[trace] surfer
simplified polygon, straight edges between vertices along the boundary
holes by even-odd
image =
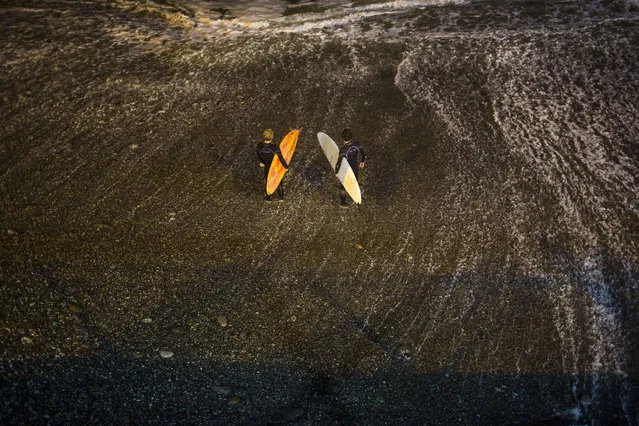
[[[362,146],[356,141],[352,141],[353,137],[351,129],[345,128],[342,133],[344,144],[340,149],[335,171],[336,175],[338,174],[340,167],[342,158],[346,158],[354,174],[356,179],[358,179],[358,172],[359,168],[364,168],[366,155]],[[343,185],[340,185],[340,204],[346,207],[347,193]]]
[[[276,155],[278,156],[280,161],[286,170],[289,166],[284,158],[277,144],[272,144],[274,134],[273,130],[269,128],[264,131],[263,136],[263,141],[257,145],[257,152],[260,163],[260,167],[264,169],[264,173],[265,179],[267,179],[271,163]],[[284,194],[281,181],[277,188],[277,192],[279,200],[283,200]],[[271,201],[271,196],[267,193],[264,200]]]

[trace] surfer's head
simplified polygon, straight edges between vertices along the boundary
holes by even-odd
[[[263,136],[264,141],[267,142],[267,143],[272,141],[274,133],[272,129],[269,128],[264,131]]]
[[[352,139],[353,135],[351,130],[347,128],[343,130],[342,135],[344,142],[350,142]]]

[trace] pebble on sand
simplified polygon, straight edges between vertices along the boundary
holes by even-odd
[[[304,414],[304,412],[301,408],[297,407],[288,407],[281,410],[280,413],[283,418],[287,420],[294,420],[298,418]]]
[[[171,358],[174,354],[173,352],[169,351],[161,350],[160,353],[161,357],[166,358]]]
[[[407,345],[403,344],[402,343],[396,350],[397,355],[402,358],[407,359],[411,357],[411,354],[410,349]]]
[[[232,395],[227,398],[228,405],[233,405],[238,404],[241,400],[239,396],[235,395]]]
[[[144,324],[148,324],[152,323],[152,318],[147,317],[145,318],[144,318],[140,321]]]
[[[29,337],[26,336],[21,338],[21,343],[25,344],[30,344],[34,341]]]
[[[228,321],[226,317],[227,316],[221,315],[217,317],[217,320],[220,326],[223,327],[227,327],[228,325]]]
[[[217,385],[212,388],[216,393],[223,395],[230,395],[231,393],[231,389],[227,386],[226,386]]]
[[[579,400],[582,404],[587,405],[591,404],[593,399],[591,395],[587,393],[583,393],[580,397]]]

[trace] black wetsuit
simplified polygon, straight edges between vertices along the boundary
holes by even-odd
[[[362,146],[357,141],[353,141],[343,145],[340,149],[335,171],[336,175],[339,171],[340,167],[343,158],[346,158],[357,180],[359,169],[359,164],[365,162],[366,155]],[[347,194],[342,184],[340,192],[340,200],[342,205],[346,204],[346,198]]]
[[[260,142],[257,146],[257,152],[258,158],[263,165],[264,163],[264,173],[265,179],[267,179],[269,170],[272,162],[276,154],[279,157],[280,161],[287,170],[289,166],[284,158],[278,146],[274,143],[270,143]],[[279,199],[284,199],[284,194],[282,184],[280,181],[277,191]],[[270,197],[267,193],[265,198],[270,201]]]

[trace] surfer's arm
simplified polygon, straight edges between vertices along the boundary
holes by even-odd
[[[337,159],[335,170],[335,174],[338,174],[342,161],[343,158],[347,158],[346,154],[341,152],[340,153]]]
[[[362,146],[359,146],[358,149],[361,156],[361,160],[360,162],[362,166],[365,163],[366,155],[366,154]]]
[[[284,158],[281,152],[281,151],[278,150],[277,153],[278,158],[279,158],[281,163],[284,167],[286,169],[290,168],[289,167],[289,165]]]

